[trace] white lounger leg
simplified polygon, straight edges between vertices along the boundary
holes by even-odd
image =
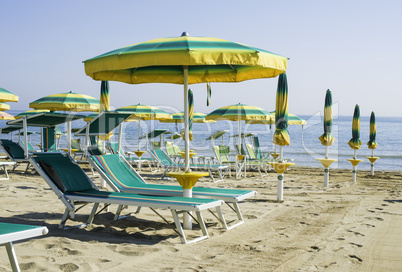
[[[12,271],[16,272],[17,271],[19,272],[20,270],[16,256],[12,243],[13,242],[10,242],[5,244],[8,256],[12,269]]]

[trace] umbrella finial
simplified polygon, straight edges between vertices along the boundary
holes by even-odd
[[[184,36],[188,36],[190,35],[186,32],[184,32],[180,35],[183,37]]]

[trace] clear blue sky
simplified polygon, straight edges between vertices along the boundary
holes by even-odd
[[[178,36],[185,30],[192,36],[215,37],[259,47],[290,58],[288,62],[289,112],[296,114],[313,115],[323,111],[325,91],[330,88],[340,115],[352,115],[355,103],[360,105],[361,115],[367,116],[374,110],[377,116],[402,116],[401,102],[402,28],[402,2],[398,1],[230,1],[118,1],[60,1],[2,0],[0,4],[2,14],[0,52],[0,86],[20,96],[20,103],[10,103],[12,109],[28,109],[29,103],[45,95],[73,91],[99,97],[100,83],[85,75],[82,61],[111,50],[131,44],[156,38]],[[277,78],[253,80],[240,83],[212,83],[212,105],[206,108],[206,84],[190,85],[195,95],[195,110],[206,113],[225,105],[240,103],[258,106],[270,111],[274,110]],[[141,103],[183,110],[183,89],[181,85],[167,84],[150,84],[130,85],[111,81],[111,106],[118,107]]]

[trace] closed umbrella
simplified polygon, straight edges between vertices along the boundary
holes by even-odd
[[[18,102],[19,98],[18,96],[8,91],[3,88],[0,87],[0,102]]]
[[[172,119],[171,115],[163,110],[153,106],[142,105],[140,103],[136,105],[127,106],[116,109],[116,112],[127,112],[132,114],[130,118],[127,120],[137,120],[139,121],[138,128],[138,151],[140,151],[140,124],[141,120],[155,120]]]
[[[188,93],[189,113],[189,140],[192,141],[193,139],[192,127],[193,123],[194,115],[194,108],[193,93],[191,89],[190,89]],[[183,138],[184,140],[184,137]]]
[[[362,143],[360,139],[360,110],[358,105],[356,105],[355,108],[353,117],[352,128],[352,138],[348,143],[348,144],[354,151],[354,159],[356,159],[356,150],[360,149],[360,147]]]
[[[332,122],[333,118],[332,109],[332,95],[330,90],[328,89],[326,93],[325,99],[324,112],[324,134],[319,137],[319,141],[320,140],[322,145],[326,146],[326,154],[325,158],[328,158],[328,147],[332,145],[334,143],[335,139],[331,134],[332,130]]]
[[[100,108],[99,110],[100,112],[105,111],[110,111],[110,105],[109,86],[109,82],[107,81],[103,81],[101,82],[100,99]]]
[[[376,113],[372,112],[370,118],[370,129],[369,142],[367,143],[369,150],[370,148],[372,152],[371,157],[366,157],[370,160],[371,166],[371,175],[374,176],[374,164],[377,159],[379,159],[379,157],[374,157],[374,149],[376,149],[378,145],[376,141],[376,127],[375,114]]]

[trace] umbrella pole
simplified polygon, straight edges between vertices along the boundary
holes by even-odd
[[[71,155],[71,122],[69,122],[71,121],[67,122],[67,140],[68,150],[68,154]]]
[[[326,153],[325,158],[328,159],[329,155],[329,146],[326,146]]]
[[[27,116],[24,116],[23,119],[23,123],[24,143],[25,143],[24,150],[24,154],[26,159],[28,159],[28,150],[27,133]]]
[[[354,149],[354,154],[353,159],[357,159],[356,156],[356,149]]]
[[[138,152],[140,149],[140,121],[141,121],[139,118],[138,127]]]
[[[86,158],[88,154],[89,140],[90,142],[89,135],[89,122],[87,122],[86,127],[85,143],[84,156]]]
[[[120,151],[122,147],[121,148],[122,144],[123,124],[122,122],[119,126],[119,130],[118,143],[118,154],[120,154]]]
[[[283,162],[283,146],[280,146],[280,154],[279,161],[282,162]]]
[[[185,172],[190,172],[189,165],[189,117],[188,96],[188,67],[184,67],[183,71],[184,81],[184,117],[185,147]]]

